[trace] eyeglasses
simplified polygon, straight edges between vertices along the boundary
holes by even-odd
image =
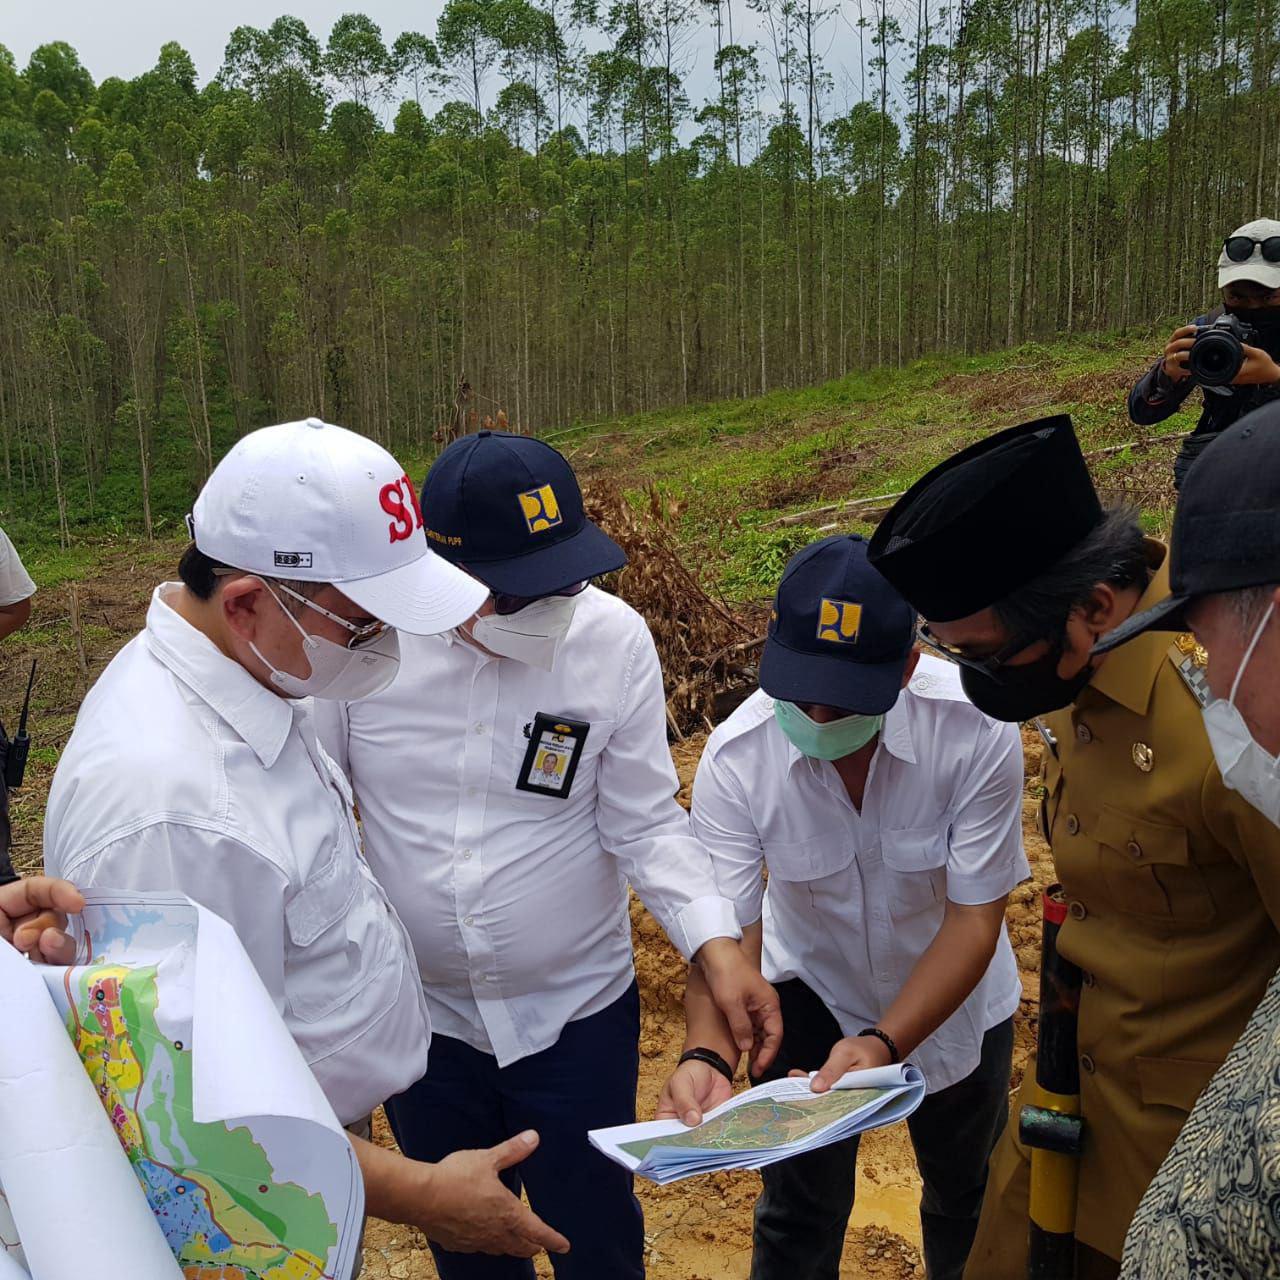
[[[518,612],[539,600],[554,597],[571,597],[581,593],[589,584],[587,580],[554,592],[546,593],[540,596],[524,597],[506,593],[492,592],[496,614],[504,616]]]
[[[376,620],[368,624],[358,625],[328,610],[275,579],[275,585],[286,594],[344,628],[351,635],[346,644],[347,649],[357,651],[370,646],[390,630],[389,626],[385,622]]]
[[[939,640],[924,621],[917,624],[916,637],[926,647],[955,663],[984,675],[991,676],[1015,656],[1044,637],[1026,636],[1015,639],[1000,649],[996,654],[983,658],[971,657]]]
[[[1253,257],[1255,247],[1260,247],[1263,259],[1271,264],[1280,263],[1280,235],[1268,237],[1262,240],[1257,240],[1247,236],[1230,236],[1224,242],[1224,252],[1231,262],[1242,263]]]

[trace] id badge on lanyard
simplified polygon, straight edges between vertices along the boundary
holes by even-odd
[[[562,799],[569,796],[590,727],[590,723],[539,712],[535,716],[528,730],[529,742],[516,782],[516,789]]]

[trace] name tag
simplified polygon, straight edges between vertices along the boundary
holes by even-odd
[[[520,790],[561,798],[568,798],[590,727],[588,722],[576,721],[539,712],[535,716],[527,732],[530,739],[515,786]]]

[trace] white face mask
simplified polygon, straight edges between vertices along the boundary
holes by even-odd
[[[265,588],[303,638],[303,650],[311,672],[305,679],[275,668],[254,643],[250,645],[253,652],[269,669],[272,683],[289,696],[299,698],[310,696],[327,700],[352,701],[371,696],[385,689],[395,677],[399,662],[398,632],[389,626],[375,639],[356,649],[347,648],[328,639],[308,633],[285,607],[265,581]],[[307,606],[344,625],[355,635],[363,629],[333,614],[294,592],[288,592]]]
[[[1276,607],[1273,601],[1258,625],[1245,652],[1227,700],[1216,699],[1203,709],[1204,723],[1220,772],[1227,787],[1237,792],[1276,825],[1280,827],[1280,761],[1264,749],[1253,737],[1235,702],[1242,676]]]
[[[536,600],[518,611],[505,615],[491,614],[476,618],[472,625],[471,638],[491,653],[510,658],[541,670],[550,671],[573,619],[578,597],[555,595]]]

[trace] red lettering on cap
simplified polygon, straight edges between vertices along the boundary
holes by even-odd
[[[416,528],[423,529],[424,522],[416,490],[407,474],[402,477],[402,484],[408,495],[416,516]]]
[[[415,528],[413,518],[406,507],[401,491],[401,480],[383,486],[380,492],[380,503],[382,510],[392,517],[392,521],[389,525],[390,542],[394,543],[412,537]]]

